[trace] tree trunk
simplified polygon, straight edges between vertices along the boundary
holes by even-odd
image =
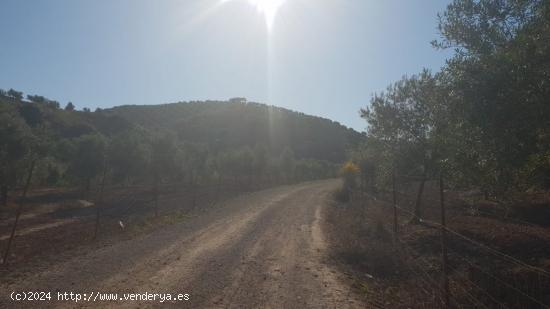
[[[81,196],[84,199],[88,198],[89,193],[91,185],[91,177],[87,177],[84,182],[84,187]]]
[[[7,205],[8,197],[8,186],[6,185],[2,185],[0,191],[0,197],[2,205],[5,206]]]
[[[215,202],[213,203],[217,204],[219,200],[221,188],[221,176],[219,175],[218,174],[217,185],[215,198]]]
[[[192,204],[193,210],[196,206],[197,190],[196,181],[194,173],[191,174],[191,180],[192,200]]]
[[[158,172],[155,172],[154,180],[153,197],[154,201],[154,205],[155,217],[158,217],[159,213],[158,210],[158,206],[159,188],[159,179]]]
[[[424,189],[426,178],[425,174],[421,181],[417,195],[414,211],[414,216],[411,220],[412,222],[417,223],[418,223],[420,218],[421,218],[421,210],[422,196]]]
[[[95,203],[96,213],[96,219],[95,224],[94,235],[93,240],[97,239],[99,229],[100,217],[100,208],[103,201],[103,196],[105,184],[106,172],[106,168],[104,164],[103,170],[101,184],[99,195],[99,196]]]

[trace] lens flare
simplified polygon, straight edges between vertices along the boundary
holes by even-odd
[[[271,30],[277,13],[279,9],[287,0],[246,0],[249,4],[253,6],[264,16],[266,22],[267,30]],[[234,0],[223,0],[223,2],[236,1]]]

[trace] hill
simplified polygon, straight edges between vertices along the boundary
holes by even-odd
[[[212,148],[223,149],[248,146],[253,147],[259,143],[264,143],[269,146],[272,151],[279,152],[286,147],[290,147],[294,152],[297,158],[310,158],[329,161],[336,163],[344,161],[346,157],[346,151],[349,147],[357,145],[363,138],[361,134],[336,122],[326,119],[288,110],[283,108],[234,99],[229,101],[184,102],[160,105],[126,106],[121,106],[101,111],[101,113],[109,117],[119,117],[130,123],[140,126],[151,131],[176,134],[180,141],[205,144]]]

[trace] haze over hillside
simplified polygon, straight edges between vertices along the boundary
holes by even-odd
[[[212,147],[222,149],[246,146],[254,147],[255,143],[264,143],[274,149],[282,149],[287,146],[291,148],[298,158],[311,158],[336,162],[342,162],[346,157],[346,149],[356,145],[362,140],[363,136],[359,133],[336,122],[323,118],[312,116],[282,108],[247,101],[243,99],[233,99],[229,101],[182,102],[169,104],[136,106],[121,106],[100,111],[107,115],[120,117],[129,122],[151,130],[176,134],[180,140],[198,143],[205,143]]]
[[[243,98],[237,98],[226,101],[202,101],[182,102],[154,105],[124,105],[106,109],[97,109],[94,113],[85,108],[84,111],[61,109],[58,102],[39,96],[30,96],[35,102],[16,99],[9,96],[0,96],[2,108],[24,119],[31,127],[35,121],[44,121],[59,137],[72,138],[96,132],[109,136],[113,136],[122,132],[139,128],[151,134],[160,135],[170,134],[182,142],[200,143],[217,150],[248,146],[253,148],[257,143],[267,145],[273,151],[280,151],[286,147],[290,147],[298,158],[310,158],[330,161],[336,163],[346,160],[346,150],[358,145],[364,138],[362,134],[331,120],[260,103],[248,102]]]

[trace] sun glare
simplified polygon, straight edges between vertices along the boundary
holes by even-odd
[[[271,30],[277,13],[279,8],[283,5],[286,0],[244,0],[253,6],[262,14],[263,14],[265,19],[268,30]],[[233,0],[225,0],[222,2],[235,1]]]

